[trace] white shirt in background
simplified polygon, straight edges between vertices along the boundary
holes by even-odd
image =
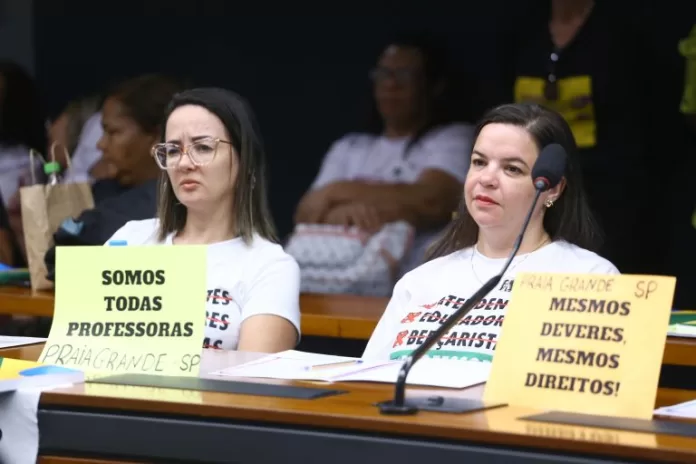
[[[320,188],[334,182],[355,180],[391,183],[414,183],[425,170],[438,169],[451,175],[463,184],[468,170],[473,140],[474,127],[464,124],[453,124],[431,130],[406,152],[406,147],[411,137],[394,139],[370,134],[348,134],[334,143],[326,154],[319,172],[313,184],[312,189]],[[422,263],[426,249],[442,230],[417,231],[411,252],[406,256],[402,265],[402,274]]]
[[[207,298],[204,347],[228,350],[237,350],[241,323],[249,317],[261,314],[277,315],[291,322],[297,331],[299,342],[300,326],[299,291],[300,287],[300,271],[296,261],[278,245],[256,235],[249,246],[240,237],[208,246],[207,296],[200,295]],[[110,240],[126,240],[128,245],[172,245],[172,234],[163,242],[157,241],[158,219],[149,219],[138,221],[130,221],[117,231]]]
[[[21,178],[30,172],[30,163],[29,148],[19,145],[17,146],[0,146],[0,191],[5,207],[18,190]],[[37,154],[35,161],[37,172],[41,172],[43,164],[43,159]],[[30,182],[32,180],[28,179],[26,181]]]
[[[428,262],[403,276],[396,285],[389,303],[366,347],[362,357],[372,359],[400,359],[406,357],[434,331],[490,278],[499,273],[507,258],[491,259],[484,256],[471,247]],[[496,342],[500,336],[515,276],[519,272],[543,272],[597,274],[619,274],[617,268],[607,260],[594,253],[563,241],[557,241],[545,246],[534,252],[518,256],[514,259],[497,288],[492,291],[439,341],[431,349],[426,356],[453,359],[464,359],[491,362],[495,352]]]

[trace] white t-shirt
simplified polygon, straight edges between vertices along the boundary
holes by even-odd
[[[29,149],[23,146],[0,146],[0,193],[6,207],[10,200],[19,189],[20,179],[24,176],[29,177],[31,164],[30,160]],[[35,168],[37,173],[41,172],[43,164],[43,159],[37,154],[34,161],[36,164]],[[24,180],[31,186],[31,177]]]
[[[349,134],[335,142],[325,156],[319,172],[311,188],[319,188],[338,181],[366,181],[392,183],[414,183],[425,170],[436,169],[446,172],[463,183],[467,175],[473,141],[474,127],[466,124],[453,124],[431,130],[406,152],[406,147],[411,137],[394,139],[368,134]],[[412,269],[422,263],[426,249],[441,231],[418,231],[411,251],[405,259],[402,268],[402,273]]]
[[[362,357],[373,359],[400,359],[406,357],[434,331],[489,279],[499,272],[507,259],[488,259],[471,247],[430,261],[408,273],[396,283],[391,300],[373,333]],[[500,335],[515,276],[517,272],[546,272],[569,273],[618,274],[617,268],[610,262],[594,253],[563,241],[557,241],[545,246],[534,252],[518,256],[514,259],[498,287],[491,292],[438,342],[432,347],[426,356],[453,359],[492,361],[497,341]]]
[[[297,331],[299,341],[300,327],[299,293],[300,287],[300,273],[298,264],[282,247],[256,235],[250,245],[245,244],[242,237],[208,245],[207,295],[204,348],[231,350],[237,349],[241,324],[249,317],[261,314],[269,314],[283,317],[293,324]],[[168,236],[164,242],[157,241],[158,219],[128,222],[108,240],[126,240],[128,245],[171,245],[173,235]]]

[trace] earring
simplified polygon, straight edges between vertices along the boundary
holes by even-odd
[[[551,208],[553,206],[554,202],[554,200],[549,198],[544,203],[544,204],[546,207],[547,208]]]

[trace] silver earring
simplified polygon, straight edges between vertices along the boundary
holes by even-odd
[[[555,201],[549,198],[544,203],[545,207],[547,208],[551,208],[553,206],[554,202]]]

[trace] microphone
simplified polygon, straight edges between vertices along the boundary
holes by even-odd
[[[463,412],[478,409],[486,409],[480,401],[453,398],[448,401],[444,397],[413,398],[406,400],[405,395],[406,379],[413,365],[439,340],[457,323],[468,313],[491,291],[497,286],[518,252],[525,233],[539,198],[542,193],[558,185],[564,175],[566,164],[566,152],[560,144],[549,144],[542,149],[532,169],[531,175],[536,192],[532,203],[526,216],[521,230],[515,242],[511,253],[500,272],[485,283],[456,311],[434,332],[404,360],[398,375],[392,400],[382,402],[377,404],[382,414],[400,415],[415,414],[420,408],[435,411],[450,411]],[[460,406],[451,407],[452,403]]]

